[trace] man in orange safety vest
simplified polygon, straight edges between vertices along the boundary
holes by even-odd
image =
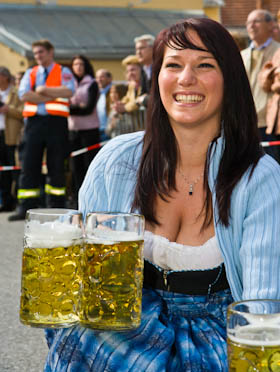
[[[69,98],[74,94],[74,77],[69,69],[54,62],[54,46],[47,40],[38,40],[31,45],[37,65],[27,70],[22,79],[19,88],[19,97],[24,103],[23,115],[26,122],[23,140],[22,170],[19,178],[18,195],[17,193],[18,205],[16,214],[10,216],[9,221],[24,219],[27,209],[40,207],[42,178],[41,174],[43,155],[45,151],[48,171],[45,184],[46,206],[52,208],[65,207],[65,159],[68,155],[68,135],[67,118],[69,114]]]

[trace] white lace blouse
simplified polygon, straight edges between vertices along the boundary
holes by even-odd
[[[191,246],[175,243],[177,242],[171,242],[167,239],[161,236],[152,233],[148,231],[145,231],[144,246],[144,258],[152,263],[157,265],[164,269],[177,271],[186,270],[202,270],[213,269],[223,263],[223,258],[215,235],[200,246]]]

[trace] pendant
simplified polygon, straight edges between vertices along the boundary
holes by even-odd
[[[190,184],[189,189],[189,195],[193,195],[193,186],[194,185]]]

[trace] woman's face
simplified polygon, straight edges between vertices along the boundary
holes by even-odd
[[[136,83],[140,82],[141,76],[141,69],[140,65],[136,64],[130,64],[126,66],[126,77],[127,81],[135,81]]]
[[[224,85],[222,73],[218,64],[211,53],[192,49],[175,50],[165,46],[162,66],[158,78],[159,89],[162,102],[169,117],[170,124],[174,128],[177,126],[182,126],[190,128],[203,125],[208,125],[213,126],[213,131],[219,131],[223,97],[223,89]],[[188,34],[194,45],[207,49],[195,31],[190,30]]]
[[[116,88],[113,85],[110,89],[110,101],[113,102],[117,102],[119,99],[119,95]]]
[[[77,75],[79,77],[83,77],[85,73],[85,68],[83,60],[79,59],[75,59],[73,62],[72,67],[72,69],[75,75]]]

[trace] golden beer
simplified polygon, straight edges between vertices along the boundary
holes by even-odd
[[[24,237],[24,246],[22,258],[21,296],[20,303],[20,321],[24,324],[36,327],[66,327],[79,322],[78,312],[79,312],[81,285],[81,258],[83,251],[83,231],[82,216],[80,212],[74,210],[62,209],[29,209],[26,215]]]
[[[258,327],[248,325],[250,326],[244,326],[237,330],[235,336],[228,337],[228,354],[229,372],[280,372],[280,328],[274,327]]]
[[[105,329],[124,330],[138,327],[140,325],[141,317],[142,287],[143,279],[143,240],[132,240],[115,242],[109,241],[102,243],[89,239],[85,242],[82,266],[83,266],[83,288],[82,292],[80,320],[83,325],[99,329]]]
[[[22,323],[35,326],[54,327],[59,327],[78,322],[79,321],[78,312],[81,277],[81,264],[82,246],[81,242],[68,247],[42,248],[24,248],[22,263],[22,280],[21,291],[20,314],[20,319]]]

